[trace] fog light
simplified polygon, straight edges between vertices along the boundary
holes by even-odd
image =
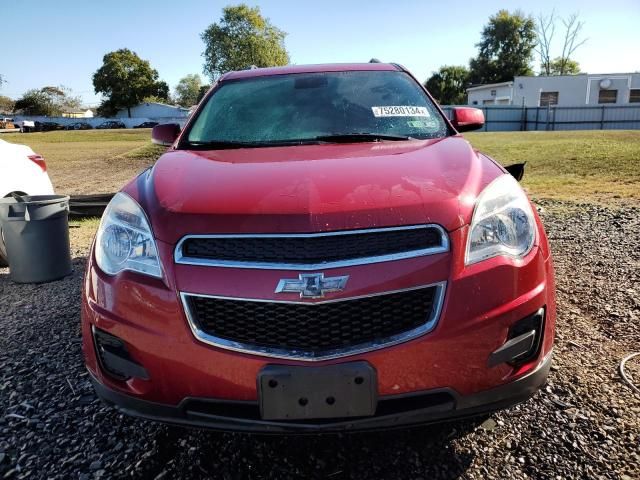
[[[489,367],[495,366],[504,363],[514,366],[523,364],[537,357],[540,351],[544,321],[544,316],[545,310],[542,308],[535,313],[516,322],[510,327],[506,342],[489,356],[488,363]]]
[[[92,327],[94,342],[100,365],[104,371],[113,377],[119,380],[124,381],[134,377],[146,380],[149,378],[146,370],[132,359],[123,341],[117,337],[94,327]]]

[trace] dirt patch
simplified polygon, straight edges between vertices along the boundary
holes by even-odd
[[[139,146],[131,148],[130,144],[106,153],[102,152],[88,160],[68,161],[64,165],[49,169],[49,175],[56,191],[65,194],[95,194],[117,192],[134,177],[152,165],[160,154],[156,146]]]
[[[489,419],[390,432],[312,437],[266,437],[217,433],[169,427],[125,417],[102,405],[94,395],[82,364],[79,324],[79,300],[83,267],[96,221],[71,230],[75,273],[66,279],[42,286],[15,285],[9,281],[6,269],[0,272],[0,478],[241,478],[364,478],[368,479],[497,478],[591,478],[634,479],[640,477],[640,397],[620,380],[617,364],[624,355],[640,348],[640,207],[611,208],[539,201],[552,245],[557,271],[559,317],[553,367],[546,387],[526,403],[494,415]],[[638,367],[629,365],[637,377]]]

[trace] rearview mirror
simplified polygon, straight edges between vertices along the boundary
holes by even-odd
[[[151,137],[152,135],[152,143],[159,145],[168,146],[172,145],[178,137],[180,130],[180,126],[177,124],[161,124],[153,127]]]
[[[480,128],[484,126],[485,121],[483,112],[479,109],[468,107],[455,107],[452,111],[452,117],[451,121],[455,129],[459,132],[472,131]]]

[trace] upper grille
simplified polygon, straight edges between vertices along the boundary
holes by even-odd
[[[358,351],[364,351],[412,338],[431,329],[437,319],[444,285],[439,284],[410,290],[347,300],[339,300],[317,303],[296,303],[230,299],[188,295],[183,296],[194,332],[200,339],[223,347],[287,358],[318,359],[341,356]]]
[[[370,263],[441,252],[448,250],[448,241],[445,233],[440,227],[433,225],[415,226],[305,234],[210,235],[204,236],[189,236],[182,240],[178,246],[176,254],[176,262],[183,263],[207,264],[222,266],[249,266],[259,268],[284,268],[313,269],[347,264]]]

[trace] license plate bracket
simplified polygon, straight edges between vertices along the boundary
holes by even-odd
[[[258,376],[259,399],[261,416],[266,420],[292,420],[357,417],[374,415],[377,405],[377,376],[374,368],[368,362],[361,361],[334,365],[313,367],[307,366],[268,365],[261,370]]]

